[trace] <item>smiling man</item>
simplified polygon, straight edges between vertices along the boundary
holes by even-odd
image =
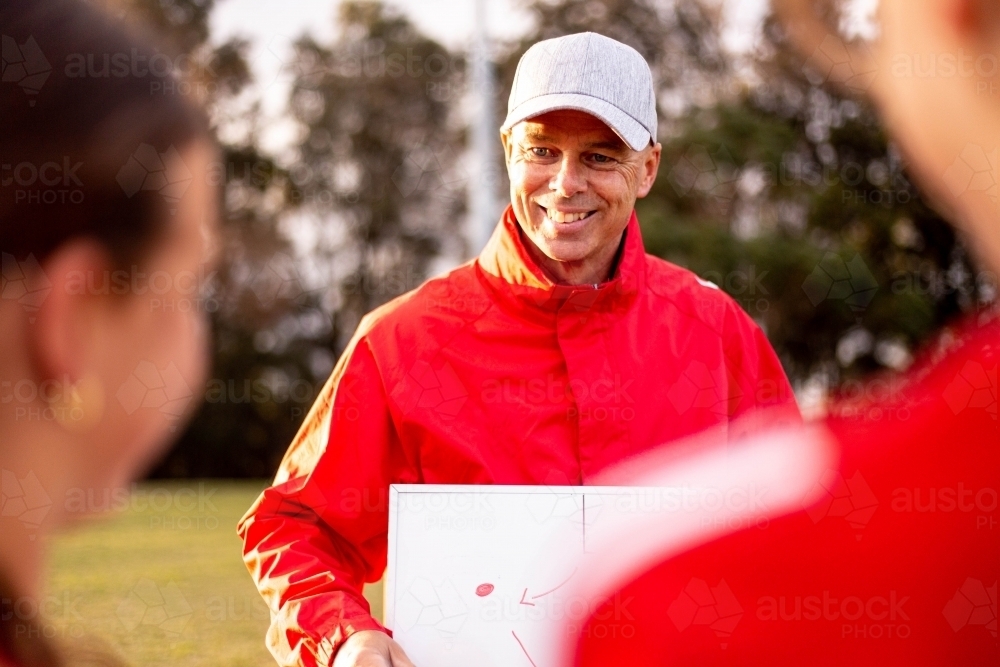
[[[410,667],[411,661],[372,616],[360,589],[383,575],[386,563],[389,484],[398,483],[587,485],[599,471],[669,441],[711,428],[734,434],[755,422],[799,418],[792,393],[779,363],[762,332],[728,296],[691,273],[645,253],[633,203],[651,190],[660,161],[654,91],[649,65],[634,49],[601,35],[586,33],[540,42],[528,50],[519,63],[501,136],[511,183],[511,202],[481,256],[366,315],[285,457],[272,487],[264,492],[240,524],[246,562],[273,615],[267,645],[281,665],[353,667]],[[776,417],[755,421],[763,408]]]

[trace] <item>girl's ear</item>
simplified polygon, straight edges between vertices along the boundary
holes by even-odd
[[[74,382],[95,372],[87,365],[95,359],[90,350],[103,342],[95,339],[101,329],[97,319],[106,316],[111,296],[99,289],[110,272],[110,259],[106,250],[97,241],[82,239],[66,243],[47,258],[41,268],[52,289],[40,307],[29,335],[25,337],[28,347],[29,357],[39,381],[50,379]]]

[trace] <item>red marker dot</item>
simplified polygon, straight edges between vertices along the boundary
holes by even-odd
[[[492,593],[494,589],[494,584],[485,583],[480,585],[476,589],[476,595],[480,597],[485,597]]]

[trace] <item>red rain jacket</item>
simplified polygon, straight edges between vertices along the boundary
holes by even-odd
[[[731,419],[777,404],[790,419],[799,419],[793,395],[779,362],[762,332],[729,296],[689,272],[645,253],[636,216],[630,218],[614,279],[596,286],[556,286],[528,256],[515,215],[509,207],[481,256],[366,315],[285,456],[272,487],[264,491],[239,525],[246,564],[273,614],[266,644],[281,665],[326,665],[346,638],[358,630],[380,629],[360,591],[364,583],[379,580],[386,565],[389,484],[398,483],[585,485],[601,469],[662,443],[714,426],[726,430]]]
[[[659,523],[661,557],[645,558],[629,576],[611,575],[595,555],[593,572],[609,586],[589,580],[596,598],[628,602],[628,616],[593,618],[576,629],[575,657],[560,663],[568,667],[651,666],[833,665],[1000,666],[997,632],[997,582],[1000,575],[1000,423],[998,419],[998,363],[1000,359],[1000,312],[970,323],[962,337],[949,331],[916,369],[901,378],[874,378],[864,386],[868,400],[840,404],[824,425],[790,431],[795,439],[789,457],[769,456],[757,462],[718,459],[706,476],[748,486],[763,472],[785,479],[770,488],[812,487],[809,501],[768,512],[703,539],[672,539]],[[712,445],[684,460],[663,451],[664,466],[652,475],[663,477],[711,458]],[[750,454],[786,432],[713,447]],[[629,465],[655,471],[657,452]],[[829,462],[810,465],[808,451],[831,454]],[[616,567],[631,557],[615,544]]]

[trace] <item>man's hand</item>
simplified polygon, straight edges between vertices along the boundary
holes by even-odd
[[[348,638],[338,651],[332,667],[415,667],[398,643],[382,632],[373,630],[364,630],[355,633]]]

